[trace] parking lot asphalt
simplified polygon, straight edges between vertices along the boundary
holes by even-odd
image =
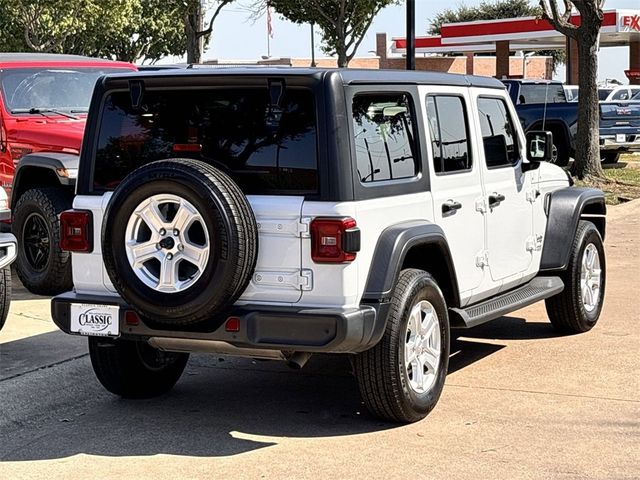
[[[443,396],[433,413],[417,424],[400,426],[371,419],[361,404],[347,357],[315,356],[302,371],[294,371],[279,363],[193,354],[184,375],[171,393],[153,400],[125,401],[105,392],[95,379],[87,354],[86,340],[57,332],[49,317],[49,299],[34,296],[17,287],[7,323],[0,335],[0,479],[112,478],[131,479],[262,478],[379,478],[640,479],[640,289],[640,200],[610,208],[606,243],[608,274],[604,312],[596,328],[585,335],[558,336],[549,324],[541,303],[468,331],[453,342],[450,369]]]

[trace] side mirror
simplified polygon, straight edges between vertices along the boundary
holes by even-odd
[[[530,162],[536,162],[549,161],[552,159],[553,147],[553,136],[551,132],[545,131],[531,131],[526,134],[527,158]]]

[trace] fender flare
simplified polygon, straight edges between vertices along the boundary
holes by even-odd
[[[77,171],[79,163],[79,156],[73,154],[53,152],[41,152],[27,155],[21,158],[16,170],[12,186],[12,194],[11,203],[13,206],[22,192],[19,184],[25,181],[25,173],[37,169],[51,171],[57,179],[60,185],[67,187],[74,187],[76,182],[76,175],[68,176],[60,175],[59,171],[63,169]]]
[[[579,221],[584,218],[594,221],[603,239],[605,238],[606,215],[606,208],[603,191],[591,188],[568,187],[551,192],[546,198],[545,209],[547,213],[547,223],[540,267],[540,271],[552,271],[565,270],[569,262],[570,251]]]
[[[385,331],[391,298],[405,260],[409,251],[414,247],[427,246],[434,246],[442,253],[448,274],[453,304],[447,306],[459,306],[460,302],[459,292],[456,274],[446,237],[442,229],[437,225],[424,221],[412,221],[397,224],[386,228],[379,237],[372,259],[369,273],[362,300],[362,304],[372,306],[376,311],[374,323],[371,333],[363,344],[363,350],[373,347],[380,341]]]
[[[443,230],[438,225],[423,221],[412,221],[397,224],[386,228],[379,237],[372,260],[371,266],[363,296],[363,301],[367,303],[374,302],[386,302],[391,298],[405,259],[411,248],[421,245],[436,245],[441,251],[450,274],[453,291],[453,296],[459,304],[459,294],[456,274],[446,237]]]

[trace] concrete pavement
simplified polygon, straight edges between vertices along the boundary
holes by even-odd
[[[638,289],[640,274],[640,201],[610,208],[607,242],[608,281],[604,312],[599,324],[589,334],[558,337],[548,322],[542,303],[469,331],[454,342],[447,385],[438,406],[426,420],[406,427],[384,423],[369,417],[360,402],[347,359],[340,357],[314,357],[300,373],[277,363],[197,355],[193,356],[182,379],[169,395],[146,401],[124,401],[105,392],[94,378],[83,339],[68,337],[54,330],[49,319],[48,302],[21,292],[23,300],[15,301],[5,329],[0,334],[0,479],[30,478],[385,478],[640,479],[640,347]]]

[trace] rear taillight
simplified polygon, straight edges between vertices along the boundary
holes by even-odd
[[[93,247],[92,242],[92,215],[90,211],[78,210],[68,210],[61,213],[60,217],[61,233],[61,238],[60,245],[62,250],[73,252],[91,252]]]
[[[355,260],[356,254],[360,249],[360,230],[357,228],[355,219],[348,217],[342,218],[317,218],[312,221],[310,226],[311,234],[312,251],[311,252],[312,260],[317,263],[343,263]]]

